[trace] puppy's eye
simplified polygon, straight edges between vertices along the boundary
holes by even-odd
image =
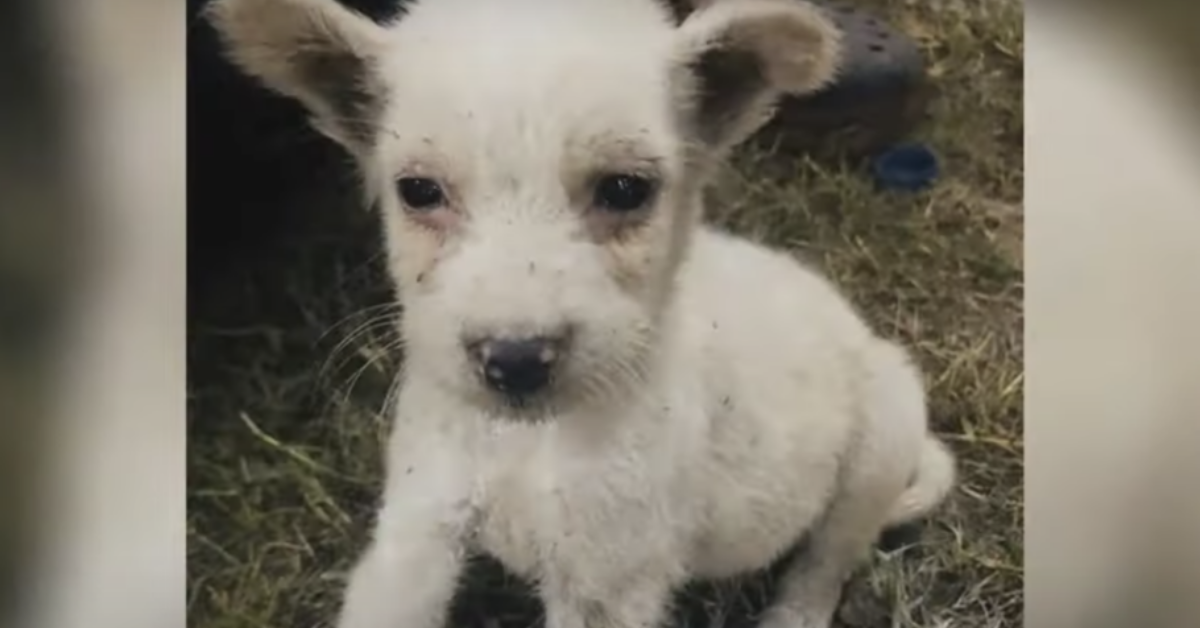
[[[397,190],[402,201],[410,208],[417,211],[430,211],[445,205],[445,196],[442,188],[436,181],[427,178],[411,177],[405,177],[397,180]]]
[[[649,203],[655,191],[655,186],[652,180],[640,176],[624,174],[605,175],[597,182],[594,192],[594,205],[602,209],[615,212],[631,212],[642,208]]]

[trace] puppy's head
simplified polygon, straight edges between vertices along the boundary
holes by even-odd
[[[534,418],[627,396],[647,372],[676,273],[699,217],[699,194],[707,165],[764,123],[780,93],[814,91],[832,78],[837,54],[836,32],[814,9],[796,0],[743,0],[708,3],[677,24],[665,3],[648,0],[423,0],[390,24],[376,24],[330,0],[215,0],[209,13],[234,62],[269,87],[304,103],[318,128],[354,154],[383,213],[391,271],[404,301],[410,377],[426,378],[499,415],[515,418]]]

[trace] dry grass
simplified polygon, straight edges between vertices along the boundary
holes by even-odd
[[[742,156],[721,185],[713,219],[791,250],[821,266],[853,297],[880,331],[914,347],[928,375],[933,424],[961,456],[962,483],[947,507],[925,526],[920,539],[898,550],[878,552],[872,566],[850,584],[839,620],[850,628],[1022,625],[1022,307],[1021,234],[1022,40],[1020,7],[1004,2],[975,2],[972,9],[933,9],[928,2],[876,1],[893,20],[922,41],[941,90],[928,123],[917,133],[943,156],[945,173],[936,189],[917,195],[880,194],[854,169],[754,154]],[[194,310],[191,367],[189,518],[190,620],[198,628],[305,628],[327,625],[334,611],[345,570],[361,548],[380,480],[378,452],[386,426],[378,411],[396,365],[383,328],[366,324],[390,296],[379,276],[370,223],[327,216],[271,253],[272,262],[249,270]],[[473,569],[459,602],[459,627],[518,628],[536,623],[540,608],[492,564]],[[742,582],[699,587],[682,595],[678,627],[743,626],[769,593],[770,574]]]

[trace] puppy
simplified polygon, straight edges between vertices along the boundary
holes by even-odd
[[[812,93],[832,80],[839,55],[838,33],[815,8],[796,0],[745,0],[702,4],[680,24],[662,0],[422,0],[389,24],[377,24],[329,0],[215,0],[209,13],[232,60],[265,85],[306,105],[317,128],[351,152],[382,212],[390,269],[405,307],[401,325],[408,352],[387,455],[388,475],[372,543],[350,577],[339,628],[436,628],[443,623],[466,557],[484,551],[538,584],[550,628],[650,628],[663,624],[671,592],[691,578],[725,577],[764,567],[807,534],[810,550],[792,566],[764,623],[771,628],[824,628],[831,621],[841,586],[883,528],[926,514],[954,484],[953,458],[928,432],[922,379],[903,350],[877,337],[830,284],[789,257],[702,226],[702,191],[714,164],[767,120],[781,93]]]

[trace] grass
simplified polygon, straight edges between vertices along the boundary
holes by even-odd
[[[918,137],[932,144],[944,160],[944,175],[935,189],[915,195],[877,194],[857,168],[751,152],[740,155],[719,184],[711,218],[735,230],[794,251],[832,275],[882,333],[912,346],[927,374],[933,423],[961,457],[962,483],[944,509],[925,525],[919,539],[893,551],[878,551],[871,565],[850,583],[838,620],[845,628],[1021,626],[1022,620],[1022,58],[1021,7],[1003,0],[934,7],[930,0],[872,2],[923,45],[940,92]],[[387,351],[387,331],[371,321],[391,296],[379,273],[377,246],[367,213],[348,210],[317,215],[254,263],[226,280],[192,311],[189,490],[189,618],[195,628],[307,628],[327,625],[336,609],[345,571],[362,547],[381,477],[379,451],[387,424],[380,411],[398,359]],[[493,564],[472,568],[459,599],[456,627],[523,628],[538,620],[539,606]],[[745,626],[770,596],[769,572],[735,583],[701,585],[683,593],[676,627]]]

